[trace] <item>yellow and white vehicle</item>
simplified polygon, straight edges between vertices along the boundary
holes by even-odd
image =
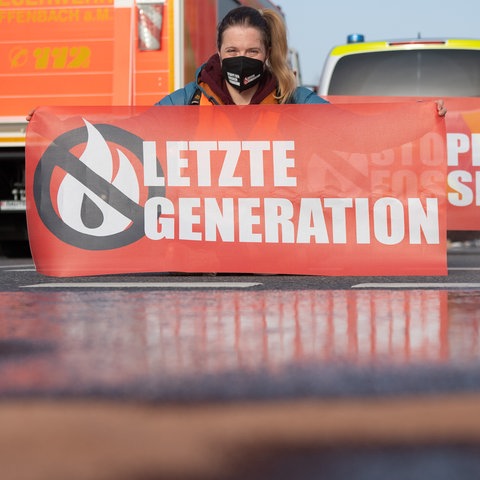
[[[480,216],[480,165],[477,160],[477,140],[480,136],[476,125],[480,125],[480,112],[477,100],[480,96],[480,39],[427,39],[419,38],[406,40],[366,42],[360,33],[349,36],[346,44],[333,47],[325,62],[318,90],[319,95],[326,96],[333,102],[369,101],[374,98],[397,97],[444,99],[449,112],[446,118],[448,158],[448,191],[447,226],[450,241],[479,240]],[[466,123],[463,114],[468,114],[472,129]]]
[[[363,35],[355,34],[349,36],[346,44],[333,47],[326,60],[320,82],[318,93],[322,95],[397,96],[446,97],[480,97],[480,39],[416,39],[389,41],[364,41]]]

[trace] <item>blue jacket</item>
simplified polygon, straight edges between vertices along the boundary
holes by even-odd
[[[165,97],[155,104],[156,106],[165,105],[189,105],[193,97],[197,90],[200,90],[203,95],[210,97],[198,82],[199,75],[203,66],[197,69],[196,80],[189,83],[183,88],[178,89]],[[288,103],[301,104],[324,104],[329,102],[321,97],[311,90],[305,87],[297,87],[294,92],[292,100]],[[213,103],[217,103],[214,99]]]

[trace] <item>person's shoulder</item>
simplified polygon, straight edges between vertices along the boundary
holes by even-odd
[[[295,90],[293,94],[293,103],[300,104],[325,104],[329,103],[327,100],[321,97],[314,91],[306,87],[299,86]]]
[[[197,88],[197,85],[195,81],[189,83],[184,87],[177,90],[166,96],[156,103],[155,102],[155,106],[176,105],[189,105],[192,98]]]

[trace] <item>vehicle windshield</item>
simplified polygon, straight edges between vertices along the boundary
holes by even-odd
[[[480,51],[475,50],[441,49],[405,50],[404,51],[372,52],[348,55],[340,59],[336,65],[330,83],[328,95],[407,96],[480,96]]]

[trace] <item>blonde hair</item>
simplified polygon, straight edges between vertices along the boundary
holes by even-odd
[[[287,103],[296,88],[296,78],[294,73],[288,63],[288,48],[286,27],[284,22],[278,13],[270,9],[263,9],[262,13],[270,28],[270,53],[268,61],[270,69],[278,82],[278,97],[279,103]]]
[[[230,10],[217,27],[217,46],[220,51],[223,38],[224,31],[229,27],[240,25],[249,26],[259,29],[262,33],[264,44],[268,53],[267,67],[278,81],[278,89],[276,97],[279,103],[287,103],[291,98],[296,88],[296,78],[294,73],[290,67],[288,61],[288,47],[286,26],[283,19],[275,10],[269,9],[263,9],[259,10],[251,7],[243,6]]]

